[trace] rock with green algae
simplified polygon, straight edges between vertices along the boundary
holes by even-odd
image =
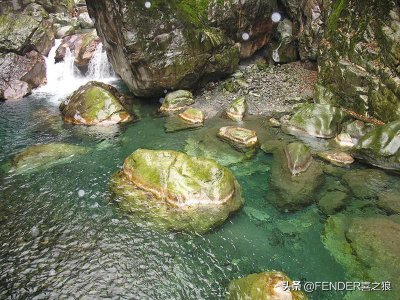
[[[249,0],[244,3],[233,1],[189,0],[175,1],[151,1],[151,5],[147,8],[141,1],[113,0],[98,1],[88,0],[87,5],[91,16],[96,19],[95,25],[106,48],[115,71],[122,79],[136,96],[160,96],[164,94],[164,90],[177,89],[189,89],[198,85],[202,82],[211,80],[234,72],[238,64],[240,56],[249,56],[266,44],[273,31],[272,21],[270,17],[277,7],[277,0],[267,1]],[[249,33],[245,39],[241,38],[244,33]]]
[[[240,209],[243,204],[243,200],[241,196],[241,188],[231,171],[212,160],[203,158],[191,157],[183,153],[172,151],[139,149],[126,158],[122,170],[114,174],[111,181],[111,187],[116,196],[116,200],[121,209],[153,224],[157,227],[168,230],[204,233],[221,224],[228,218],[230,214]]]
[[[375,198],[380,194],[386,190],[390,185],[390,178],[385,172],[375,169],[364,169],[362,170],[355,170],[347,171],[342,177],[344,181],[348,185],[355,196],[359,198],[366,199],[371,199]]]
[[[48,144],[43,144],[30,146],[19,153],[12,159],[10,172],[17,174],[23,174],[38,171],[57,165],[67,163],[77,156],[85,154],[89,152],[89,148],[63,143],[52,143]]]
[[[166,119],[165,126],[165,130],[168,134],[168,132],[173,132],[190,129],[194,129],[199,128],[204,126],[204,114],[201,110],[194,108],[189,108],[184,111],[178,115],[174,115],[170,116]]]
[[[296,176],[290,171],[287,158],[285,154],[284,147],[278,147],[273,153],[274,159],[271,168],[270,184],[271,192],[267,200],[276,206],[279,210],[286,211],[294,211],[299,210],[313,203],[316,199],[316,194],[318,190],[323,183],[324,179],[322,168],[318,162],[314,161],[311,162],[306,170]]]
[[[168,93],[165,97],[164,100],[160,108],[160,111],[165,112],[170,112],[179,111],[195,103],[194,98],[193,100],[193,95],[190,91],[184,90],[179,90]]]
[[[228,166],[245,161],[250,159],[255,155],[254,151],[242,152],[237,150],[229,144],[221,140],[217,135],[219,128],[212,128],[205,131],[199,131],[197,134],[193,135],[186,140],[185,151],[188,154],[192,156],[199,156],[204,157],[215,160],[219,163],[224,166]]]
[[[386,191],[379,195],[379,199],[377,203],[377,206],[385,211],[390,214],[400,214],[400,191],[390,190]]]
[[[289,287],[293,284],[291,280],[285,273],[274,271],[266,272],[251,274],[243,278],[232,280],[228,288],[226,300],[283,300],[291,299],[292,300],[305,300],[309,298],[301,291],[293,291],[284,287],[287,283]]]
[[[87,125],[110,125],[132,121],[133,118],[130,113],[126,110],[123,103],[125,102],[124,96],[119,93],[115,88],[109,85],[95,81],[91,81],[74,92],[68,99],[61,103],[60,108],[62,116],[65,122],[74,124]]]
[[[247,111],[248,107],[247,102],[245,97],[241,97],[236,99],[235,99],[225,112],[227,117],[232,120],[235,121],[242,121]]]
[[[400,119],[383,126],[378,126],[360,139],[357,144],[354,151],[354,156],[359,159],[364,161],[370,164],[381,168],[400,172]]]
[[[259,144],[257,135],[255,131],[240,127],[232,126],[224,126],[218,131],[217,136],[222,140],[227,142],[231,145],[236,149],[243,152],[247,152],[254,151]]]
[[[398,253],[400,246],[400,224],[389,218],[384,216],[354,216],[342,214],[338,214],[330,217],[326,223],[322,240],[325,246],[332,254],[337,261],[345,268],[347,275],[356,281],[379,282],[391,282],[391,291],[375,292],[370,294],[365,292],[356,292],[347,294],[345,299],[368,299],[372,300],[397,299],[400,297],[400,282],[398,274],[400,274],[400,259]]]
[[[300,106],[299,109],[289,121],[286,128],[289,133],[295,135],[308,135],[323,138],[331,138],[335,137],[343,120],[345,115],[343,111],[333,106],[329,105],[307,103]]]
[[[346,204],[348,198],[347,194],[341,191],[331,191],[322,196],[320,200],[318,201],[318,205],[320,209],[324,214],[328,215],[332,215],[343,209]]]
[[[294,142],[286,145],[284,149],[287,161],[288,167],[292,175],[298,175],[303,172],[307,171],[313,160],[313,158],[310,150],[307,146],[302,143]]]

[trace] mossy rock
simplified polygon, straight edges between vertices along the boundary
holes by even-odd
[[[345,115],[343,111],[331,105],[306,103],[302,105],[292,118],[290,119],[286,129],[287,129],[289,133],[294,135],[303,134],[323,138],[331,138],[335,137],[339,130],[340,125],[344,119]]]
[[[259,145],[258,137],[255,131],[240,127],[232,126],[224,126],[218,131],[217,135],[221,140],[225,141],[231,145],[239,151],[246,152],[253,152]]]
[[[375,299],[379,300],[390,299],[396,299],[400,297],[400,283],[398,274],[400,274],[400,261],[398,253],[400,246],[400,224],[393,221],[387,217],[381,216],[369,217],[347,216],[344,214],[339,214],[329,218],[325,226],[323,238],[323,242],[325,246],[332,254],[337,261],[345,268],[347,275],[355,281],[380,282],[391,282],[391,291],[374,292],[370,294],[363,292],[361,296],[358,292],[348,294],[345,299]]]
[[[170,112],[179,111],[195,103],[194,98],[193,100],[193,95],[190,91],[184,90],[176,90],[178,91],[171,92],[166,95],[164,100],[160,108],[160,111],[165,112]]]
[[[125,99],[114,87],[100,82],[91,81],[77,90],[65,101],[61,103],[60,108],[64,121],[68,123],[84,125],[110,125],[132,121],[134,117],[125,109],[124,105]]]
[[[301,291],[291,291],[292,281],[287,275],[281,272],[273,271],[271,272],[266,272],[251,274],[243,278],[232,280],[229,285],[226,300],[282,300],[286,299],[297,300],[305,300],[309,298]],[[288,285],[289,289],[285,289],[286,284]]]
[[[248,107],[247,102],[245,97],[242,97],[235,99],[225,113],[228,118],[234,121],[242,121],[248,109]]]
[[[174,151],[152,150],[139,149],[126,158],[122,170],[113,175],[111,182],[112,191],[117,195],[116,201],[122,210],[135,216],[148,221],[157,227],[168,230],[204,233],[221,224],[227,219],[230,214],[238,210],[244,204],[241,195],[241,188],[231,171],[212,160],[201,158],[191,157],[183,153]]]
[[[274,150],[273,153],[274,160],[271,166],[270,186],[271,192],[266,199],[282,211],[297,211],[313,203],[316,199],[318,190],[324,182],[324,178],[322,168],[320,164],[313,160],[310,164],[307,170],[297,175],[293,175],[289,168],[284,148],[281,146]]]
[[[379,194],[386,190],[390,185],[390,178],[385,172],[375,169],[365,169],[363,170],[354,170],[348,171],[344,174],[343,178],[344,182],[348,185],[355,196],[362,199],[373,199],[377,198]]]
[[[377,127],[362,137],[359,141],[355,148],[354,155],[355,157],[364,161],[370,164],[384,169],[393,170],[400,172],[400,120],[398,121],[392,122],[386,125]]]
[[[330,151],[326,151],[320,152],[319,151],[318,156],[324,160],[336,166],[343,167],[347,167],[352,164],[354,163],[354,158],[350,155],[344,152],[336,151],[332,150]]]
[[[89,148],[63,143],[52,143],[48,144],[43,144],[31,146],[18,153],[12,160],[11,167],[11,172],[15,174],[23,174],[46,169],[55,165],[63,164],[67,163],[77,156],[85,154],[89,152]]]
[[[292,175],[297,175],[303,172],[307,171],[313,160],[313,158],[310,150],[307,146],[302,143],[295,142],[288,144],[285,148],[285,153],[289,169]]]

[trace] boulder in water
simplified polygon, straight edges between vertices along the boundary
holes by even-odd
[[[236,149],[243,152],[253,151],[259,144],[257,135],[255,131],[240,127],[232,126],[221,127],[217,135],[221,139],[229,143]]]
[[[353,299],[398,299],[400,295],[400,260],[398,253],[400,248],[400,225],[399,223],[384,216],[374,216],[370,217],[362,216],[350,216],[343,214],[339,214],[329,218],[325,225],[323,241],[327,249],[331,252],[333,256],[345,269],[348,276],[357,280],[362,280],[367,278],[375,282],[391,282],[391,289],[387,291],[382,291],[381,295],[377,292],[367,297],[365,292],[359,292],[358,296]]]
[[[126,100],[123,95],[118,92],[115,88],[109,85],[95,81],[91,81],[74,92],[68,99],[61,103],[60,108],[64,121],[68,123],[84,125],[110,125],[128,122],[134,119],[133,118],[124,106]]]
[[[289,165],[295,166],[297,164],[288,162],[296,157],[296,151],[293,151],[289,161],[285,153],[285,147],[279,146],[272,150],[274,159],[271,168],[270,184],[271,192],[268,197],[268,201],[275,205],[280,211],[295,211],[311,204],[316,200],[318,190],[324,182],[324,178],[322,168],[318,162],[311,159],[307,151],[300,151],[299,157],[303,157],[301,166],[303,166],[297,170],[303,170],[303,172],[295,176],[293,175]]]
[[[203,124],[204,122],[204,114],[201,110],[194,108],[190,108],[179,114],[179,117],[186,122],[190,123],[191,124]]]
[[[388,189],[390,185],[389,181],[390,179],[388,175],[384,172],[380,170],[376,169],[364,169],[362,170],[355,170],[347,171],[342,177],[344,181],[348,185],[355,196],[362,199],[374,199],[378,197],[381,193]]]
[[[183,153],[171,151],[139,149],[126,158],[122,170],[114,174],[111,183],[112,189],[117,196],[117,202],[122,209],[150,222],[159,227],[168,230],[204,233],[224,222],[230,214],[236,211],[242,206],[241,189],[239,185],[231,171],[212,160],[203,158],[191,157]]]
[[[344,152],[334,151],[325,151],[323,152],[319,152],[318,155],[322,159],[331,163],[334,165],[342,167],[348,166],[354,163],[354,158],[350,155]]]
[[[352,137],[347,133],[341,133],[336,136],[335,141],[340,147],[345,148],[353,148],[355,144],[354,143]]]
[[[354,156],[370,164],[381,168],[400,172],[400,120],[398,121],[392,122],[386,125],[377,127],[362,137],[356,146],[354,152]]]
[[[308,299],[302,291],[291,290],[292,282],[288,276],[281,272],[273,271],[271,272],[266,272],[251,274],[245,277],[231,281],[229,285],[226,300],[243,300],[245,299],[254,300],[307,300]]]
[[[178,90],[169,93],[165,96],[164,100],[160,108],[160,111],[165,112],[172,112],[179,111],[190,105],[194,104],[193,94],[189,91],[185,90]]]
[[[52,166],[69,162],[73,158],[76,156],[85,154],[90,150],[84,147],[63,143],[51,143],[49,144],[43,144],[31,146],[25,149],[14,157],[12,161],[12,167],[11,171],[14,173],[19,174],[27,173],[51,167]]]
[[[75,58],[74,64],[82,71],[86,72],[88,68],[89,63],[93,56],[100,42],[100,41],[95,31],[93,31],[71,35],[64,37],[60,45],[56,51],[55,61],[58,62],[64,60],[68,48],[73,54]]]
[[[330,105],[306,103],[302,105],[292,118],[290,120],[287,126],[288,133],[296,135],[299,134],[304,134],[322,138],[334,138],[338,132],[339,127],[345,115],[342,110],[339,109]]]
[[[292,175],[297,175],[301,173],[306,171],[309,167],[313,160],[310,150],[307,146],[303,144],[298,142],[293,143],[289,144],[285,147],[285,153],[289,169]]]
[[[242,121],[246,113],[248,108],[246,99],[245,97],[242,97],[235,99],[230,106],[226,111],[226,114],[231,120],[236,121]]]
[[[13,80],[8,83],[8,86],[4,91],[3,95],[4,99],[9,100],[17,100],[21,99],[27,95],[31,93],[31,89],[28,83],[18,80]]]

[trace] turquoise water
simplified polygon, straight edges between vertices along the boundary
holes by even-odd
[[[48,101],[45,95],[34,95],[22,101],[0,103],[0,165],[6,164],[14,155],[28,146],[39,143],[65,142],[92,148],[88,154],[76,157],[69,163],[22,175],[11,175],[3,171],[0,176],[0,299],[66,299],[70,297],[82,299],[223,299],[230,280],[255,272],[278,270],[287,273],[293,280],[322,281],[344,281],[346,277],[343,269],[323,246],[321,236],[325,219],[315,205],[293,214],[280,213],[268,203],[269,194],[268,179],[270,175],[269,168],[273,157],[260,151],[252,161],[235,164],[231,167],[243,188],[245,207],[222,226],[204,236],[156,231],[145,224],[133,223],[110,202],[111,196],[108,186],[110,176],[121,167],[125,157],[139,148],[184,150],[186,139],[228,121],[218,119],[208,121],[204,129],[165,134],[164,127],[165,119],[156,115],[159,103],[137,102],[141,120],[132,124],[107,128],[99,128],[65,125],[59,116],[58,107]],[[344,295],[337,292],[316,292],[309,295],[311,299],[342,299]],[[248,123],[249,127],[260,126],[257,120]],[[268,134],[259,130],[261,140]]]

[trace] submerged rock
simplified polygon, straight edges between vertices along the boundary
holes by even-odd
[[[345,193],[341,191],[333,191],[327,193],[323,196],[321,198],[318,202],[318,205],[322,212],[327,215],[332,215],[341,210],[346,204],[346,200],[348,199],[348,195]]]
[[[240,187],[230,170],[209,159],[192,157],[176,151],[161,151],[139,149],[126,158],[122,170],[114,174],[111,182],[114,193],[118,196],[117,201],[122,209],[149,221],[159,227],[170,230],[196,232],[203,233],[223,223],[230,214],[238,210],[243,204]]]
[[[296,142],[290,144],[285,147],[285,153],[289,169],[292,175],[297,175],[301,173],[306,171],[309,167],[313,160],[310,150],[307,146],[301,143]]]
[[[291,279],[285,274],[281,272],[274,271],[270,272],[265,272],[252,274],[242,278],[233,280],[229,285],[226,300],[242,300],[246,299],[253,300],[304,300],[308,299],[302,291],[294,291],[290,290],[292,283]],[[290,289],[284,289],[286,284]]]
[[[124,107],[124,96],[119,93],[114,87],[100,82],[91,81],[77,90],[65,101],[61,103],[60,108],[64,121],[68,123],[84,125],[109,125],[131,121],[133,118]]]
[[[356,170],[348,171],[344,174],[343,179],[348,185],[355,196],[357,197],[366,199],[375,198],[389,187],[389,176],[382,171],[374,169],[366,169],[362,170]]]
[[[302,105],[292,118],[290,120],[287,126],[288,133],[296,135],[299,134],[306,134],[317,137],[324,138],[334,138],[338,132],[339,127],[345,115],[343,111],[330,105],[314,104],[307,103]]]
[[[193,94],[189,91],[185,90],[176,90],[178,91],[171,92],[166,95],[162,104],[160,108],[160,111],[165,112],[170,112],[179,111],[190,105],[194,104],[195,102],[193,98]]]
[[[391,291],[376,292],[367,298],[365,291],[360,294],[358,299],[396,299],[400,297],[400,282],[398,274],[400,274],[400,259],[398,253],[400,246],[400,224],[395,222],[384,216],[366,217],[348,216],[341,214],[329,218],[325,226],[325,231],[323,241],[326,247],[332,254],[336,260],[344,266],[348,276],[350,276],[356,280],[376,282],[391,282]]]
[[[386,191],[379,195],[379,200],[377,203],[378,207],[382,208],[382,209],[391,214],[400,214],[400,191]]]
[[[274,159],[271,168],[270,184],[271,192],[268,197],[267,200],[273,204],[279,209],[283,211],[295,211],[311,204],[315,201],[317,191],[324,182],[324,178],[322,169],[318,162],[312,160],[306,170],[296,176],[294,176],[289,168],[287,159],[285,153],[284,148],[280,147],[273,150]],[[309,164],[309,156],[305,154],[302,166]]]
[[[332,151],[325,151],[323,152],[319,152],[318,155],[322,159],[331,163],[334,165],[342,167],[348,166],[354,163],[354,158],[350,155],[344,152]]]
[[[226,110],[226,114],[231,120],[236,121],[242,121],[247,111],[248,105],[247,107],[247,102],[245,97],[241,97],[236,99],[235,99],[228,109]]]
[[[354,155],[355,157],[364,161],[370,164],[384,169],[393,170],[400,172],[400,121],[396,121],[386,125],[377,127],[362,137],[359,141],[355,148]]]
[[[277,8],[276,0],[266,1],[250,0],[243,3],[236,1],[195,1],[189,0],[154,3],[147,8],[143,2],[122,0],[113,1],[109,0],[103,1],[87,0],[90,15],[96,19],[95,24],[104,44],[115,71],[122,79],[136,96],[161,96],[165,89],[189,89],[199,84],[203,81],[208,81],[234,72],[238,64],[240,55],[247,58],[267,43],[272,35],[273,25],[270,16]]]
[[[11,172],[18,174],[22,174],[41,170],[55,165],[67,163],[73,158],[78,155],[86,154],[89,150],[88,148],[62,143],[51,143],[49,144],[44,144],[31,146],[19,153],[13,158]]]
[[[253,151],[259,144],[256,132],[255,131],[239,127],[231,126],[221,127],[217,135],[218,137],[232,145],[236,149],[243,152]]]

